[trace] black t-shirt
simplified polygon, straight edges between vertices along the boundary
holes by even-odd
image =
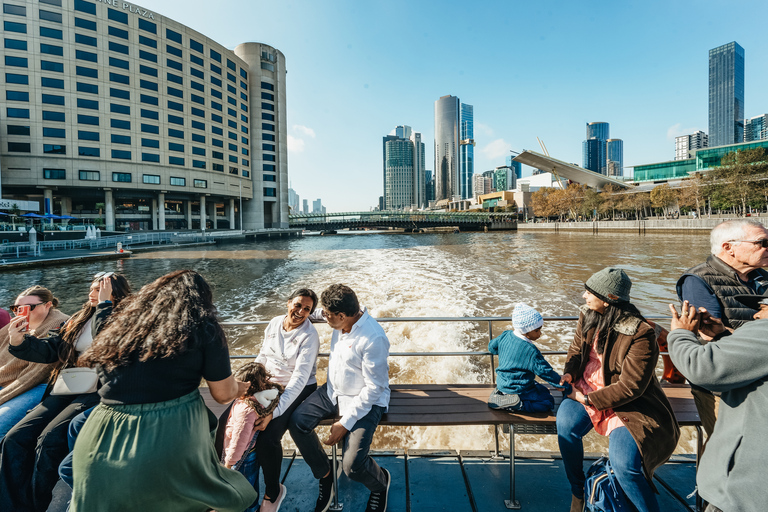
[[[102,403],[112,405],[155,403],[176,399],[190,393],[199,387],[202,377],[208,381],[219,381],[231,376],[231,369],[228,348],[222,338],[207,338],[194,347],[189,348],[174,358],[157,358],[142,362],[138,360],[138,355],[134,356],[131,363],[117,368],[110,372],[105,372],[101,367],[97,368],[103,385],[99,391]]]

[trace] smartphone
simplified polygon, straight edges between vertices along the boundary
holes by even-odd
[[[30,310],[30,306],[28,305],[20,305],[17,309],[16,316],[19,317],[24,317],[29,321]],[[28,331],[28,323],[27,325],[24,329],[25,332]]]

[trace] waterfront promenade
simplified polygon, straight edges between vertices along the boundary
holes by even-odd
[[[587,233],[612,232],[638,233],[642,234],[663,233],[707,233],[719,223],[737,217],[731,216],[714,216],[695,219],[689,218],[667,219],[617,220],[570,222],[519,222],[516,228],[520,231],[563,231]],[[762,217],[758,215],[750,217],[765,224],[768,218],[764,213]]]

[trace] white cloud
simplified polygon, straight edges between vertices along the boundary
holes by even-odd
[[[492,128],[484,124],[480,123],[474,123],[474,127],[475,135],[480,134],[489,137],[493,136],[494,132]]]
[[[292,129],[296,132],[300,133],[300,134],[308,136],[312,138],[315,138],[315,134],[314,130],[308,127],[301,125],[293,125]]]
[[[480,148],[478,151],[490,160],[494,160],[508,156],[512,148],[511,145],[502,139],[497,139]]]
[[[667,129],[667,139],[672,141],[675,137],[683,135],[689,135],[695,133],[701,129],[693,127],[691,128],[683,128],[680,122],[676,124],[671,126]]]
[[[300,153],[304,151],[305,143],[303,139],[298,138],[294,137],[289,134],[287,137],[287,151],[295,153]]]

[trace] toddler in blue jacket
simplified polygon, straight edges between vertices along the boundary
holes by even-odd
[[[559,388],[561,376],[554,371],[533,342],[541,337],[543,318],[540,313],[526,304],[517,303],[512,316],[514,331],[505,331],[498,337],[490,341],[488,349],[492,354],[498,355],[497,379],[497,387],[489,398],[489,407],[496,409],[504,409],[528,412],[542,412],[554,409],[554,398],[545,386],[535,381],[536,376]]]

